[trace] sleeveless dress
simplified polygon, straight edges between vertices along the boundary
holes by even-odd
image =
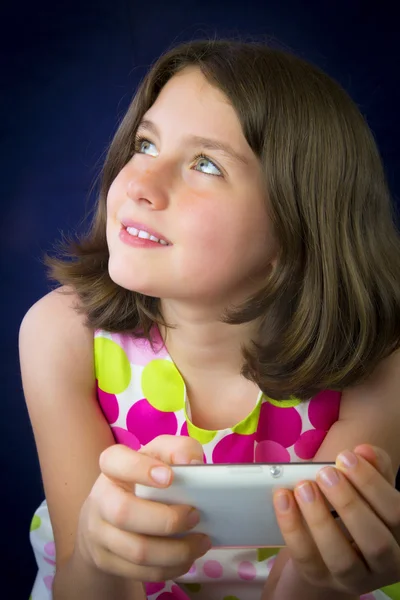
[[[307,401],[300,401],[294,398],[283,401],[276,401],[267,397],[260,392],[255,407],[247,417],[233,427],[217,431],[202,430],[191,422],[185,384],[177,368],[170,357],[157,328],[152,333],[152,342],[126,334],[114,334],[101,330],[96,331],[94,338],[94,355],[98,402],[117,442],[136,450],[162,434],[190,436],[202,444],[205,462],[210,463],[299,462],[312,460],[330,428],[338,420],[341,394],[333,391],[323,391]],[[278,549],[270,548],[248,549],[218,549],[210,551],[194,563],[189,572],[176,580],[145,585],[148,600],[259,600]],[[55,569],[55,546],[47,505],[45,500],[36,511],[31,524],[30,538],[38,566],[38,572],[30,600],[48,600],[52,598],[51,590]],[[362,596],[363,600],[400,598],[399,586],[391,586],[380,591]]]

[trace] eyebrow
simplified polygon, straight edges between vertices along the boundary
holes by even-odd
[[[229,156],[235,160],[247,166],[249,163],[247,158],[233,149],[229,144],[213,139],[195,135],[189,135],[184,139],[189,143],[196,146],[200,146],[208,150],[214,150],[219,151]],[[138,126],[138,131],[141,129],[145,129],[158,136],[159,138],[159,132],[157,127],[151,120],[143,119]]]

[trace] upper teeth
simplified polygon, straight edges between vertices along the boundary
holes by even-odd
[[[137,229],[133,227],[127,227],[127,230],[129,234],[137,237],[145,239],[149,239],[154,242],[157,242],[163,245],[168,245],[168,244],[165,240],[161,239],[159,239],[146,231]]]

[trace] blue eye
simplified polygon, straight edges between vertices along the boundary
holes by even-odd
[[[196,165],[193,169],[209,175],[218,176],[222,176],[222,172],[220,170],[210,159],[203,155],[200,155],[195,158]]]
[[[151,142],[148,140],[144,138],[138,137],[135,142],[135,152],[138,153],[147,154],[151,156],[155,156],[157,155],[157,151],[151,149],[154,148],[155,150],[155,145]]]

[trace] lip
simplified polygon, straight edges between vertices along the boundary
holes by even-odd
[[[144,231],[157,238],[157,239],[161,239],[168,243],[168,245],[173,245],[165,236],[153,229],[142,223],[136,222],[129,220],[124,220],[121,221],[122,228],[126,229],[129,227]]]

